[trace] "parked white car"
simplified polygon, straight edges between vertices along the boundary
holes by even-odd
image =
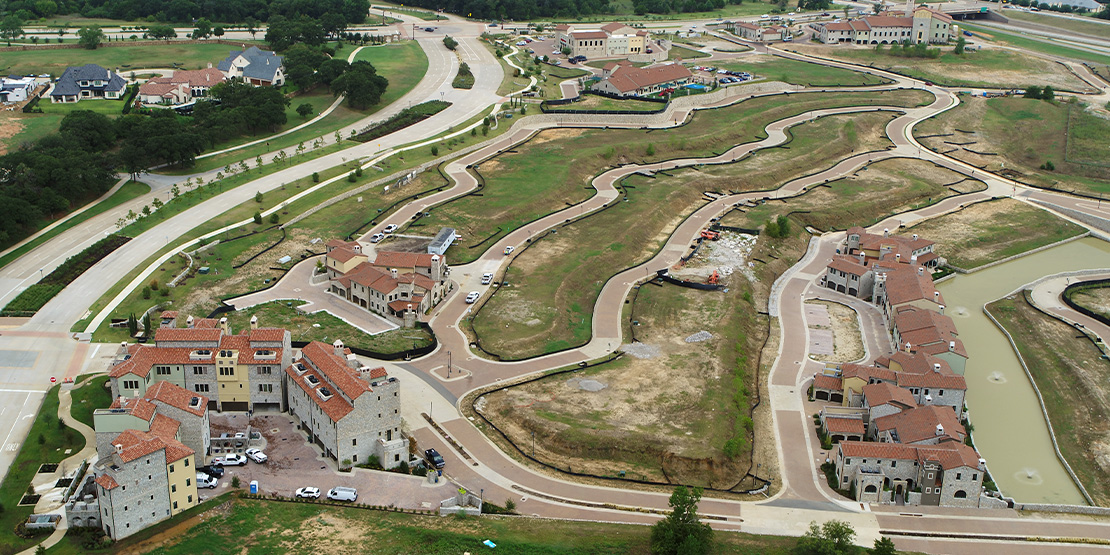
[[[481,284],[484,285],[489,285],[492,281],[493,277],[493,273],[484,273],[481,279]]]
[[[218,485],[218,479],[210,476],[204,473],[199,473],[199,471],[196,475],[196,485],[198,489],[212,488],[216,488]]]
[[[372,234],[370,241],[372,243],[377,243],[384,239],[385,235],[382,233],[377,233],[373,235]]]
[[[238,454],[231,454],[214,458],[212,462],[213,465],[222,466],[238,466],[247,464],[247,459],[244,455]]]
[[[257,463],[264,463],[268,461],[268,456],[264,452],[256,448],[252,448],[245,451],[246,456],[252,460]]]
[[[328,491],[327,498],[332,500],[354,502],[357,498],[357,489],[349,487],[337,486]]]
[[[295,497],[299,498],[312,499],[317,499],[320,497],[321,491],[319,488],[313,487],[303,487],[296,490]]]
[[[390,224],[385,227],[383,231],[386,235],[392,233],[397,229],[397,225],[393,224]]]
[[[470,292],[465,299],[466,304],[472,304],[476,302],[480,297],[480,292]]]

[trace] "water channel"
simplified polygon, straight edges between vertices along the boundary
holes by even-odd
[[[1045,275],[1091,268],[1110,268],[1110,243],[1092,238],[1085,238],[968,275],[961,275],[937,285],[948,307],[946,314],[953,317],[969,356],[965,375],[968,387],[967,403],[974,426],[973,435],[977,449],[986,460],[992,476],[1003,493],[1019,502],[1085,504],[1083,497],[1055,456],[1046,424],[1034,391],[1008,341],[982,311],[983,305]]]

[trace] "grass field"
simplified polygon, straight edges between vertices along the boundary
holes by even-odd
[[[14,527],[32,513],[34,506],[17,506],[42,463],[57,463],[68,457],[67,449],[74,453],[84,448],[85,442],[83,436],[61,422],[57,417],[59,402],[59,386],[54,386],[47,392],[30,430],[0,487],[0,503],[5,509],[0,515],[0,555],[10,555],[31,547],[46,536],[30,539],[22,539],[14,534]]]
[[[4,266],[61,233],[89,219],[121,204],[149,193],[150,189],[149,185],[139,182],[129,181],[111,196],[91,207],[82,213],[70,218],[50,231],[41,235],[35,239],[5,255],[0,258],[0,267]]]
[[[1110,31],[1110,24],[1103,23],[1092,17],[1062,17],[1040,13],[1023,12],[1016,10],[1006,10],[1002,13],[1009,19],[1041,25],[1096,37],[1105,37]]]
[[[572,110],[623,111],[658,111],[667,107],[666,103],[652,102],[635,99],[616,99],[590,94],[580,96],[581,100],[575,103],[548,107],[548,111]]]
[[[1049,38],[1046,42],[1016,35],[993,28],[964,23],[962,27],[975,33],[978,38],[985,38],[989,41],[999,42],[1011,46],[1054,56],[1106,65],[1110,63],[1110,55],[1100,54],[1053,43]],[[1105,36],[1105,31],[1099,36]]]
[[[149,534],[146,542],[128,541],[123,547],[130,553],[142,553],[155,549],[161,555],[189,554],[233,550],[259,554],[324,552],[345,553],[365,551],[369,545],[374,553],[418,553],[422,555],[453,555],[465,552],[478,553],[488,549],[481,541],[493,540],[501,551],[523,555],[553,554],[570,555],[646,553],[650,548],[650,530],[648,526],[551,520],[525,517],[501,517],[486,515],[480,518],[424,516],[308,504],[231,499],[229,508],[211,508],[198,517],[167,520],[155,529],[165,532],[173,526],[173,533]],[[792,538],[716,532],[713,553],[723,555],[788,554],[797,541]],[[505,500],[489,500],[500,504]]]
[[[486,184],[481,197],[468,196],[437,206],[421,222],[429,227],[454,226],[465,239],[448,251],[447,256],[455,264],[473,261],[494,241],[527,222],[590,197],[594,193],[589,184],[593,177],[613,164],[648,162],[682,157],[715,155],[735,146],[765,137],[764,128],[771,122],[814,109],[858,105],[893,105],[914,106],[929,102],[933,95],[918,91],[905,90],[873,93],[842,93],[761,97],[720,109],[695,112],[691,122],[672,130],[648,132],[640,130],[560,130],[543,132],[515,152],[508,152],[481,164],[479,170]],[[647,155],[649,145],[655,153]]]
[[[687,60],[711,56],[709,54],[678,45],[673,45],[668,54],[668,59],[671,60],[679,60],[677,59]]]
[[[70,412],[75,419],[91,428],[93,427],[93,413],[96,409],[107,408],[111,405],[113,400],[110,388],[104,388],[109,378],[105,375],[101,375],[82,382],[71,391],[72,406]]]
[[[204,44],[176,44],[104,48],[94,50],[76,49],[54,50],[37,50],[5,52],[0,65],[0,73],[21,75],[50,73],[56,77],[61,75],[66,67],[93,63],[119,72],[126,76],[128,71],[145,68],[172,68],[174,63],[179,63],[183,69],[202,69],[209,63],[214,64],[226,58],[235,47],[218,43]]]
[[[843,45],[837,46],[797,45],[799,51],[858,64],[891,70],[920,79],[950,86],[1005,88],[1024,88],[1030,85],[1050,85],[1059,90],[1086,90],[1088,86],[1057,63],[1033,56],[1017,56],[1011,51],[999,49],[987,49],[956,56],[950,47],[941,47],[942,54],[937,58],[908,58],[889,54],[889,46],[885,47],[882,53],[876,53],[873,48],[858,48]]]
[[[790,148],[756,152],[735,168],[733,164],[686,171],[650,179],[637,176],[626,181],[627,202],[620,202],[601,212],[559,229],[557,234],[544,237],[517,258],[504,277],[511,286],[500,288],[475,317],[472,326],[484,349],[507,358],[517,358],[561,350],[583,343],[590,335],[593,306],[605,280],[621,270],[642,263],[658,249],[679,222],[703,203],[703,191],[748,191],[763,187],[773,188],[816,167],[828,167],[850,152],[867,150],[886,141],[878,139],[889,116],[884,114],[865,114],[857,124],[853,116],[830,117],[792,128],[795,141]],[[763,178],[750,176],[762,172]],[[707,178],[703,172],[720,179]]]
[[[810,226],[823,231],[842,230],[854,226],[868,226],[892,214],[930,205],[961,192],[977,191],[986,188],[982,182],[968,180],[951,187],[945,185],[962,180],[963,176],[927,162],[910,159],[892,159],[874,163],[848,177],[811,189],[799,196],[780,201],[768,201],[744,212],[735,211],[722,218],[722,224],[748,228],[759,228],[768,221],[784,213],[800,225]]]
[[[354,61],[368,61],[377,69],[378,73],[389,80],[389,85],[379,104],[365,110],[353,110],[344,102],[325,118],[305,128],[265,143],[198,160],[195,166],[175,172],[184,174],[210,170],[279,149],[295,149],[300,142],[310,146],[315,139],[324,136],[330,142],[334,141],[332,134],[338,129],[349,126],[362,119],[372,115],[409,92],[417,85],[427,71],[428,59],[416,41],[402,41],[394,44],[363,48],[356,57]],[[288,122],[284,128],[291,128],[304,122],[304,118],[296,114],[296,107],[307,101],[314,106],[314,116],[319,114],[334,101],[334,96],[324,88],[308,94],[294,98],[286,109]],[[218,150],[260,138],[272,133],[263,133],[252,137],[245,137],[214,146],[211,150]],[[336,55],[345,58],[347,53],[341,52]]]
[[[433,339],[431,333],[423,328],[398,329],[371,336],[326,312],[303,314],[295,309],[305,301],[278,301],[252,307],[225,314],[234,332],[249,329],[249,323],[252,316],[257,316],[260,327],[276,327],[288,329],[295,341],[321,341],[329,343],[341,338],[346,345],[382,353],[394,353],[429,345]]]
[[[948,260],[949,265],[965,269],[971,269],[1085,233],[1086,229],[1074,223],[1061,219],[1046,211],[1015,200],[1003,198],[994,201],[979,203],[960,211],[929,220],[900,231],[903,235],[913,233],[937,242],[936,251]]]
[[[662,14],[636,14],[631,0],[615,0],[610,2],[611,13],[590,15],[577,18],[555,18],[555,22],[582,22],[604,22],[608,21],[635,22],[710,19],[721,18],[726,19],[743,17],[770,13],[774,5],[758,0],[748,1],[738,4],[727,4],[721,9],[712,11]]]
[[[869,74],[817,64],[813,64],[776,56],[755,55],[743,57],[740,61],[720,62],[713,67],[736,71],[747,71],[760,78],[813,87],[840,86],[865,86],[882,84],[885,80]]]
[[[1024,182],[1043,187],[1098,194],[1110,193],[1110,122],[1084,111],[1081,106],[1060,102],[1048,102],[1022,98],[1004,98],[988,99],[963,97],[959,107],[919,124],[915,129],[915,135],[928,147],[988,170],[1000,171],[1004,168],[1008,174]],[[1045,162],[1053,162],[1054,171],[1039,169]],[[1022,133],[1013,133],[1014,126],[1020,126]]]
[[[1054,432],[1058,437],[1067,439],[1059,442],[1059,450],[1099,506],[1110,502],[1110,472],[1104,465],[1110,413],[1106,400],[1107,394],[1106,381],[1110,373],[1110,365],[1091,341],[1071,327],[1037,310],[1031,305],[1023,292],[991,303],[985,306],[1011,335],[1041,393]]]

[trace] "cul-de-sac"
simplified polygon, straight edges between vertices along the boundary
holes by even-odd
[[[1110,4],[1097,0],[428,0],[392,1],[0,0],[0,497],[0,555],[105,553],[658,554],[1082,554],[1110,550]]]

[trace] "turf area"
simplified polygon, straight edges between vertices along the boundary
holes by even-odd
[[[929,238],[937,243],[936,250],[939,255],[946,258],[951,266],[966,269],[972,269],[1085,233],[1086,228],[1058,217],[1042,209],[1012,199],[1002,198],[995,200],[976,204],[959,211],[928,220],[900,231],[903,235],[913,233]]]
[[[757,78],[761,78],[812,87],[841,86],[866,86],[882,84],[885,80],[870,74],[774,56],[754,55],[744,57],[736,61],[721,62],[713,66],[721,69],[750,72]]]
[[[76,49],[54,50],[35,50],[4,52],[0,73],[21,75],[50,73],[56,77],[61,75],[67,67],[93,63],[126,74],[130,71],[145,68],[173,68],[176,62],[183,69],[202,69],[209,63],[215,64],[228,56],[236,47],[212,42],[196,44],[167,44],[104,48],[94,50]]]

